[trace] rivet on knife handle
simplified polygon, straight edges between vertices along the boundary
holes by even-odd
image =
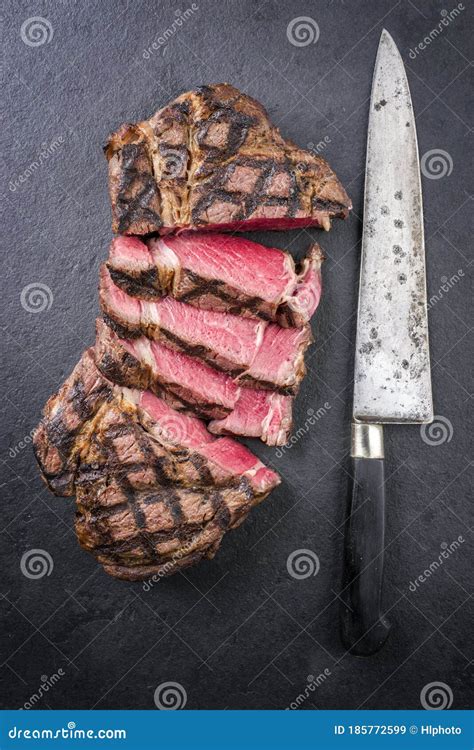
[[[342,639],[346,648],[355,655],[369,655],[380,649],[388,635],[391,626],[381,614],[385,517],[385,503],[383,429],[381,425],[371,424],[352,424],[352,443],[353,483],[348,516],[346,522],[343,589],[341,593],[342,604],[341,619]]]

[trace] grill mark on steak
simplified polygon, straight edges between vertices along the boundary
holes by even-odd
[[[329,229],[331,217],[346,217],[352,205],[340,183],[324,159],[283,139],[259,103],[227,84],[216,84],[185,93],[145,121],[132,125],[123,126],[109,138],[105,153],[109,161],[110,183],[114,230],[130,234],[166,233],[174,229],[219,225],[229,229],[251,220],[255,212],[268,219],[271,227],[278,228],[278,218],[286,217],[287,221],[304,220],[304,226],[317,225]],[[225,180],[238,164],[259,170],[256,189],[241,194],[225,189]],[[155,170],[154,159],[162,162],[168,149],[181,156],[182,164],[177,174],[169,174],[160,166]],[[285,175],[290,187],[284,196],[272,187],[272,178],[281,173]],[[322,212],[311,202],[314,197],[321,200]],[[282,209],[277,215],[269,209],[280,205]],[[228,205],[228,210],[220,211],[222,205]],[[168,138],[170,131],[175,140]]]
[[[114,284],[105,265],[101,269],[99,293],[101,308],[107,319],[116,323],[110,327],[122,338],[139,333],[192,357],[196,357],[211,367],[237,380],[240,376],[253,387],[274,390],[282,395],[295,394],[305,373],[304,354],[312,339],[309,323],[297,328],[283,328],[276,324],[234,316],[221,312],[200,310],[169,297],[153,302],[145,302],[129,296]],[[125,327],[129,333],[124,335]],[[266,377],[267,373],[275,378]]]
[[[131,143],[123,146],[121,151],[122,169],[120,184],[120,190],[117,200],[118,218],[118,233],[124,233],[134,223],[143,219],[157,227],[161,227],[161,220],[159,215],[149,207],[149,203],[158,196],[158,190],[155,182],[151,175],[136,168],[135,164],[140,157],[150,161],[144,143]],[[138,185],[142,187],[134,198],[129,198],[127,194]],[[150,171],[152,169],[150,162]]]
[[[153,436],[133,399],[135,393],[112,385],[96,369],[90,349],[58,392],[47,404],[42,422],[34,438],[39,462],[44,474],[48,469],[48,451],[57,449],[49,443],[45,425],[55,417],[63,429],[71,409],[76,419],[74,439],[68,434],[69,446],[77,460],[70,482],[77,495],[76,529],[81,545],[95,556],[109,574],[132,580],[145,577],[149,570],[159,570],[168,575],[205,557],[213,557],[225,532],[242,521],[252,506],[261,501],[278,481],[277,477],[247,452],[255,462],[249,476],[237,473],[235,460],[244,470],[241,445],[232,465],[226,457],[232,440],[207,459],[191,447],[167,446]],[[210,468],[212,461],[222,470],[228,465],[229,479],[216,479]],[[148,421],[160,413],[149,411]],[[144,408],[151,409],[151,404],[144,401]],[[212,445],[216,440],[206,433]]]
[[[156,285],[159,280],[159,276],[156,269],[149,269],[140,273],[135,279],[114,268],[109,264],[107,265],[110,275],[114,283],[132,296],[143,296],[144,291],[148,289],[156,289]],[[149,295],[156,298],[156,290],[154,295]]]
[[[223,281],[206,279],[194,272],[188,270],[186,275],[195,286],[195,288],[184,294],[179,297],[180,301],[189,303],[205,295],[209,294],[217,297],[228,304],[225,310],[231,314],[239,315],[243,312],[250,311],[256,316],[269,322],[272,321],[272,316],[261,309],[262,301],[260,298],[250,296],[240,293],[238,299],[225,291],[225,285]],[[135,292],[129,291],[130,294],[140,296],[140,287],[137,285]]]
[[[102,317],[105,323],[121,338],[138,338],[142,335],[141,331],[131,328],[127,328],[126,326],[122,325],[109,315],[102,310]]]
[[[111,243],[106,267],[112,283],[131,297],[153,302],[167,295],[202,310],[209,310],[278,323],[284,327],[301,327],[310,320],[319,303],[321,292],[321,268],[324,258],[321,248],[315,243],[311,245],[305,257],[296,263],[289,253],[244,239],[216,233],[188,233],[149,240],[146,244],[136,237],[116,237]],[[238,276],[236,268],[242,269]]]
[[[159,559],[159,557],[154,546],[153,541],[147,531],[146,524],[146,519],[137,501],[136,494],[128,475],[130,471],[128,468],[128,472],[121,476],[115,476],[118,486],[123,492],[126,498],[126,503],[121,504],[127,506],[132,513],[138,532],[138,538],[134,537],[135,545],[142,545],[144,552],[147,552],[153,562]],[[113,461],[120,465],[120,458],[115,448],[114,441],[115,438],[134,432],[140,449],[145,454],[149,452],[144,447],[144,443],[138,430],[134,430],[130,425],[122,425],[123,430],[117,429],[117,425],[109,428],[103,437],[103,444],[106,452],[113,457]],[[101,520],[109,521],[111,513]],[[109,527],[108,532],[110,537],[111,532]]]
[[[196,357],[215,369],[229,374],[229,376],[234,378],[238,376],[244,371],[243,367],[229,369],[220,364],[215,358],[210,350],[201,345],[192,345],[182,339],[178,336],[162,328],[160,334],[164,340],[186,354],[190,356]]]
[[[266,189],[272,178],[281,170],[282,164],[273,159],[269,160],[256,159],[242,156],[233,164],[223,168],[213,177],[208,182],[209,192],[200,199],[192,211],[192,220],[195,225],[203,224],[203,215],[216,200],[242,207],[237,212],[233,214],[232,219],[235,223],[244,222],[260,205],[275,206],[287,206],[285,216],[292,219],[300,206],[295,178],[291,173],[291,165],[288,159],[284,161],[292,186],[287,196],[275,196],[267,194]],[[259,176],[251,193],[225,190],[223,187],[238,167],[244,167],[258,171]]]

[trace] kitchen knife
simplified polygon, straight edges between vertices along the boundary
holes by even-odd
[[[381,610],[385,514],[385,496],[383,423],[429,423],[433,420],[428,334],[422,197],[415,121],[408,83],[402,59],[390,34],[384,29],[379,43],[371,94],[366,163],[364,213],[356,346],[351,456],[353,481],[349,514],[347,518],[341,615],[342,641],[352,654],[368,655],[377,651],[386,640],[390,627]]]

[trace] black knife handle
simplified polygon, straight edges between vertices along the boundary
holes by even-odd
[[[366,430],[375,428],[379,431],[376,448],[367,449],[367,445],[361,450],[353,447],[353,482],[349,514],[346,521],[343,586],[341,594],[341,631],[343,644],[354,655],[366,656],[374,653],[382,647],[390,631],[390,624],[381,614],[385,517],[385,499],[383,441],[382,427],[378,425],[363,425]]]

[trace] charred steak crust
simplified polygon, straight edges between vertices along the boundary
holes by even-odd
[[[74,494],[74,478],[79,460],[78,445],[83,431],[103,404],[109,402],[112,397],[112,388],[100,375],[96,369],[92,350],[88,349],[57,394],[51,397],[46,404],[43,413],[43,418],[34,434],[33,449],[48,487],[56,494],[68,496]]]
[[[123,234],[165,233],[180,228],[277,228],[314,224],[329,229],[333,217],[346,217],[352,205],[339,181],[324,159],[285,140],[271,123],[265,110],[259,103],[228,84],[214,84],[185,93],[146,120],[132,125],[124,125],[109,138],[104,150],[109,163],[109,185],[113,216],[113,231]]]
[[[253,505],[261,501],[279,481],[277,475],[268,471],[256,458],[252,474],[226,475],[203,454],[170,441],[165,430],[161,437],[155,433],[153,418],[133,402],[133,392],[124,391],[108,382],[96,368],[92,350],[87,350],[74,370],[56,395],[47,402],[42,420],[34,436],[35,453],[48,486],[57,494],[77,495],[76,529],[80,544],[95,556],[109,574],[131,580],[138,580],[153,574],[168,575],[203,558],[214,556],[226,531],[241,522]],[[267,472],[259,481],[252,475]]]

